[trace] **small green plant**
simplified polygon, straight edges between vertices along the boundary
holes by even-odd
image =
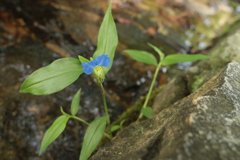
[[[125,119],[121,121],[120,124],[121,125],[114,125],[109,129],[111,129],[111,133],[112,132],[119,130],[119,129],[122,130],[123,123],[125,122]]]
[[[116,28],[111,12],[111,1],[105,15],[99,31],[97,48],[91,59],[89,60],[81,56],[78,57],[78,59],[72,58],[63,58],[56,60],[49,65],[41,68],[33,72],[23,83],[21,87],[20,92],[25,93],[30,93],[36,95],[46,95],[54,93],[59,91],[63,89],[78,79],[79,76],[83,73],[88,75],[92,74],[97,81],[97,83],[101,90],[104,107],[105,115],[104,117],[96,118],[93,122],[89,123],[80,118],[76,116],[79,108],[80,98],[81,89],[80,88],[73,98],[71,105],[71,115],[63,111],[62,107],[60,108],[62,115],[56,119],[46,132],[42,140],[40,149],[39,154],[40,154],[62,133],[66,126],[69,119],[74,119],[88,125],[84,138],[82,148],[79,159],[82,160],[87,160],[90,156],[97,146],[103,135],[112,140],[112,132],[109,126],[110,125],[110,121],[104,88],[103,87],[102,82],[105,78],[105,76],[108,72],[111,69],[115,52],[116,47],[118,43],[118,40]],[[104,132],[106,127],[108,128],[107,133]]]
[[[67,113],[60,107],[62,115],[56,119],[46,132],[42,140],[39,154],[41,154],[53,141],[57,139],[64,130],[69,119],[77,120],[87,125],[88,127],[85,134],[83,143],[79,158],[81,160],[87,160],[95,149],[100,141],[103,135],[111,140],[112,138],[112,132],[122,128],[124,120],[118,125],[112,126],[110,129],[110,119],[107,106],[105,93],[102,82],[105,78],[105,76],[112,67],[113,60],[118,40],[116,28],[111,12],[111,1],[110,4],[105,15],[99,31],[97,48],[93,55],[89,60],[79,55],[78,59],[74,58],[63,58],[56,60],[49,65],[41,68],[33,72],[23,83],[19,92],[26,93],[30,93],[36,95],[48,95],[60,91],[77,80],[82,73],[89,75],[92,74],[101,90],[105,114],[105,116],[97,118],[90,123],[76,116],[79,109],[81,89],[79,89],[72,99],[70,114]],[[157,67],[148,93],[140,114],[139,119],[144,115],[148,118],[151,118],[152,109],[147,106],[155,81],[161,65],[169,65],[181,62],[192,61],[209,58],[208,56],[200,55],[170,55],[166,56],[156,47],[150,44],[149,45],[160,55],[160,59],[159,63],[153,55],[145,51],[129,50],[124,51],[137,60]],[[107,131],[105,131],[107,127]]]
[[[145,51],[135,50],[123,50],[134,59],[140,62],[146,63],[147,64],[154,65],[157,67],[156,68],[151,84],[144,103],[139,115],[138,120],[139,120],[144,116],[148,118],[151,118],[152,112],[152,108],[147,106],[156,80],[157,76],[162,65],[165,66],[183,62],[191,62],[210,58],[210,56],[207,56],[199,54],[192,55],[184,54],[177,54],[167,55],[165,58],[165,55],[160,49],[153,45],[149,43],[147,44],[154,49],[158,54],[160,58],[160,60],[158,63],[157,60],[151,53]]]

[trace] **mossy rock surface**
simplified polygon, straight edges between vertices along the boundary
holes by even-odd
[[[237,148],[240,148],[239,138],[240,134],[240,123],[239,121],[240,99],[236,97],[240,97],[240,64],[236,62],[232,62],[218,74],[216,75],[195,92],[161,111],[154,118],[139,122],[133,123],[127,127],[111,142],[100,148],[96,154],[91,157],[91,160],[121,160],[125,159],[132,160],[157,160],[161,159],[174,160],[189,159],[193,160],[212,159],[218,159],[222,160],[226,159],[233,160],[240,158],[240,153]]]

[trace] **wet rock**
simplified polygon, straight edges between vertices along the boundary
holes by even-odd
[[[66,89],[58,93],[46,96],[36,96],[28,94],[19,94],[20,87],[24,79],[32,72],[40,67],[52,62],[57,57],[53,53],[42,45],[37,41],[29,38],[26,38],[24,42],[19,43],[0,51],[0,66],[1,70],[0,75],[0,140],[0,159],[5,160],[34,159],[42,160],[43,159],[49,159],[47,160],[56,159],[63,160],[67,158],[73,159],[77,159],[79,155],[78,151],[80,150],[82,139],[75,135],[82,134],[85,126],[74,121],[69,121],[68,125],[66,129],[57,141],[56,141],[40,156],[38,155],[42,137],[47,129],[57,117],[61,115],[59,106],[63,106],[64,110],[68,111],[71,101],[65,98],[72,96],[78,87],[76,84],[72,86],[74,88]],[[85,117],[90,117],[88,113],[83,113]]]
[[[240,115],[240,101],[238,97],[240,96],[240,64],[234,61],[228,64],[220,73],[215,76],[194,93],[183,99],[164,109],[156,116],[152,119],[131,124],[110,143],[99,149],[99,150],[90,160],[113,160],[111,159],[120,160],[126,159],[131,160],[153,160],[162,159],[173,160],[190,159],[194,160],[211,159],[237,159],[240,157],[240,153],[238,150],[240,147],[240,123],[239,119]]]

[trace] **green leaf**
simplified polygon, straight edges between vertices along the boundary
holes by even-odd
[[[81,63],[84,62],[89,62],[89,60],[79,55],[78,57]]]
[[[149,43],[147,44],[154,49],[159,55],[160,56],[160,60],[163,60],[164,58],[164,54],[160,49],[153,45]]]
[[[111,132],[113,132],[117,130],[122,128],[122,126],[125,121],[125,119],[121,121],[120,124],[121,125],[115,125],[110,128]]]
[[[47,147],[62,133],[65,128],[69,118],[68,116],[63,115],[59,117],[54,121],[54,122],[49,128],[46,132],[41,143],[40,152],[39,150],[39,155],[41,154],[43,150]]]
[[[56,60],[49,65],[41,68],[33,72],[23,83],[21,87],[20,92],[25,93],[31,93],[35,95],[46,95],[57,92],[61,90],[69,85],[75,81],[83,72],[83,68],[81,64],[78,59],[70,58],[62,58],[57,60]]]
[[[106,125],[107,118],[105,117],[101,117],[96,119],[92,122],[91,122],[85,134],[83,143],[82,148],[80,155],[80,159],[78,160],[87,160],[95,149],[100,141],[103,135]]]
[[[62,114],[67,116],[68,114],[63,110],[62,106],[60,106],[60,110]]]
[[[74,95],[71,105],[71,113],[74,117],[77,113],[79,108],[80,99],[80,95],[81,89],[79,89],[77,93]]]
[[[121,128],[123,124],[126,120],[127,119],[125,119],[123,119],[120,123]]]
[[[191,55],[185,54],[174,54],[166,56],[162,61],[161,60],[162,65],[170,65],[183,62],[191,62],[195,61],[200,60],[211,58],[211,56],[207,56],[200,54]]]
[[[140,62],[141,62],[152,65],[157,65],[157,61],[155,57],[150,53],[145,51],[135,50],[124,50],[124,52],[128,53],[132,58]]]
[[[112,65],[114,56],[115,54],[115,50],[117,46],[118,42],[117,30],[116,29],[115,23],[112,16],[111,11],[111,3],[110,3],[100,28],[98,36],[98,42],[97,49],[93,56],[94,59],[99,56],[103,54],[108,55],[111,61],[110,62],[110,66],[108,67],[104,67],[104,71],[106,75],[109,70],[110,70]]]
[[[151,118],[152,114],[152,108],[150,107],[144,107],[146,108],[142,108],[141,111],[141,112],[145,117],[150,118]]]
[[[111,132],[113,132],[121,128],[121,126],[119,125],[115,125],[110,128]]]

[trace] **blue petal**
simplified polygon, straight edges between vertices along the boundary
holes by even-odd
[[[110,57],[109,59],[108,55],[102,55],[98,56],[95,60],[97,65],[103,66],[104,67],[108,67],[110,64]]]
[[[87,62],[82,62],[83,70],[85,74],[90,75],[93,71],[93,70],[96,65],[96,63],[93,59],[92,61],[85,63]]]

